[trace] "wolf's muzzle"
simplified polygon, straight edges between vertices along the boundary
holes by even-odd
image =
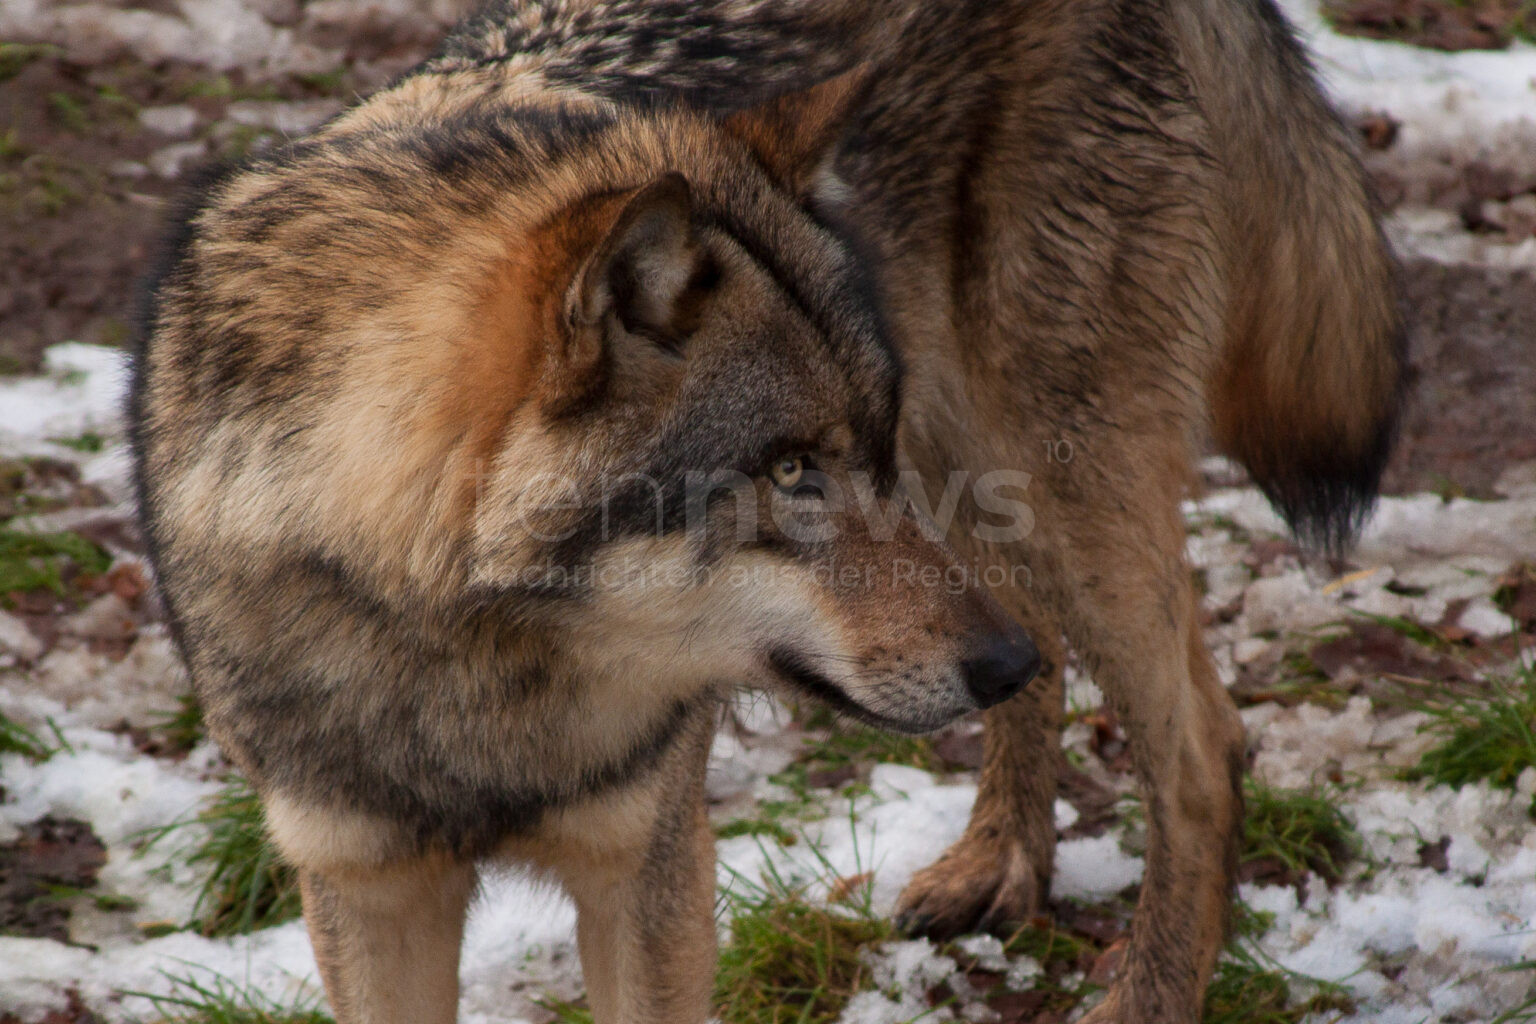
[[[1010,636],[994,635],[978,653],[963,660],[962,670],[967,688],[978,705],[984,709],[1000,703],[1019,692],[1038,672],[1041,664],[1039,652],[1032,641],[1020,631]]]

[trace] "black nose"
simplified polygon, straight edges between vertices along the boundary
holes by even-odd
[[[1039,651],[1028,638],[1021,634],[1013,637],[996,636],[987,642],[978,654],[966,659],[962,665],[968,689],[980,707],[985,708],[998,704],[1015,694],[1036,675],[1040,667]]]

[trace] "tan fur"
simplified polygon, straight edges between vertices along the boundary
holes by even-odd
[[[702,780],[712,722],[697,722],[690,742],[679,747],[680,761],[647,785],[558,814],[535,840],[510,842],[498,855],[541,867],[562,884],[578,906],[578,945],[593,1019],[656,1024],[703,1018],[708,1013],[715,951],[714,896],[714,836],[704,811]]]
[[[380,867],[400,858],[402,852],[410,847],[409,837],[402,836],[394,822],[367,813],[338,811],[322,805],[309,804],[280,792],[270,792],[264,795],[263,804],[266,832],[287,862],[313,870]]]
[[[455,1020],[458,997],[458,964],[464,917],[475,882],[472,866],[435,856],[373,870],[346,870],[329,875],[301,869],[300,884],[311,940],[336,1019],[384,1024],[446,1024]]]

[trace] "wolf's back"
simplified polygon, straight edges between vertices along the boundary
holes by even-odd
[[[1208,391],[1215,437],[1224,450],[1240,459],[1301,539],[1335,553],[1348,543],[1369,511],[1393,440],[1406,377],[1406,348],[1393,262],[1377,222],[1375,204],[1347,129],[1323,99],[1303,53],[1271,0],[1171,0],[1187,66],[1194,77],[1227,185],[1223,237],[1230,289],[1225,333]]]

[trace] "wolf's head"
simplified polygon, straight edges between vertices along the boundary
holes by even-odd
[[[411,80],[214,189],[187,243],[197,251],[165,279],[158,332],[188,396],[168,384],[147,399],[147,419],[198,415],[178,433],[197,445],[150,454],[183,481],[156,500],[164,530],[232,546],[230,565],[287,567],[367,590],[373,607],[506,608],[574,668],[656,696],[738,679],[787,683],[879,725],[921,731],[1010,696],[1035,672],[1036,650],[913,504],[902,501],[896,450],[902,368],[880,316],[876,283],[827,214],[836,197],[822,168],[860,89],[857,73],[729,118],[619,107],[578,97],[463,105],[472,88]],[[260,476],[263,487],[231,488],[236,474]],[[161,557],[175,574],[175,543]]]
[[[580,658],[598,672],[629,674],[683,688],[722,678],[785,682],[879,726],[920,731],[1010,696],[1034,673],[1038,659],[1031,643],[943,542],[934,523],[903,497],[896,453],[902,367],[880,318],[876,283],[827,216],[837,191],[823,164],[859,84],[854,74],[716,124],[681,118],[629,129],[627,146],[651,171],[629,164],[628,183],[594,182],[527,235],[522,252],[540,259],[515,301],[535,313],[542,364],[529,373],[525,402],[509,420],[475,511],[474,584],[548,597]]]

